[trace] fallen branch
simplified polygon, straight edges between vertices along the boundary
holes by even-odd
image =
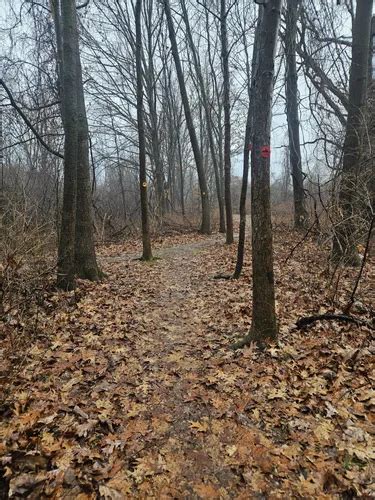
[[[375,330],[374,326],[368,321],[360,319],[350,315],[325,313],[327,314],[322,314],[303,317],[299,318],[296,323],[297,328],[301,329],[314,323],[315,322],[323,320],[328,320],[339,321],[343,322],[352,323],[362,326],[366,326],[371,329]]]

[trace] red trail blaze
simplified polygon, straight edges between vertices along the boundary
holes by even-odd
[[[267,145],[261,147],[261,157],[264,158],[270,158],[271,154],[271,147]]]

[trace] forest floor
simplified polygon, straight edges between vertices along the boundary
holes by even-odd
[[[225,245],[223,236],[180,235],[156,240],[154,253],[160,258],[148,264],[134,259],[141,250],[135,243],[100,248],[100,262],[108,277],[100,284],[81,282],[78,290],[71,293],[46,292],[36,314],[34,336],[16,352],[6,336],[0,336],[0,381],[4,389],[0,402],[0,498],[31,498],[102,499],[143,498],[167,499],[330,498],[374,497],[374,390],[374,345],[369,327],[335,322],[320,322],[301,332],[294,325],[299,316],[325,311],[340,311],[350,294],[358,270],[343,270],[336,291],[336,281],[330,284],[325,246],[308,239],[285,261],[300,236],[283,227],[276,228],[276,267],[277,303],[280,326],[280,342],[261,351],[253,346],[234,352],[229,346],[248,332],[251,321],[250,264],[239,281],[212,279],[216,273],[231,273],[234,268],[236,247]],[[374,259],[367,264],[352,314],[373,321],[375,272]]]

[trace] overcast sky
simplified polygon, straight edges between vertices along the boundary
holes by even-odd
[[[272,127],[272,137],[271,141],[272,149],[272,173],[274,177],[280,174],[285,156],[285,146],[288,142],[287,137],[287,128],[285,110],[285,102],[282,96],[283,90],[284,69],[281,68],[279,79],[276,83],[275,90],[276,90],[274,112]],[[301,140],[303,143],[314,139],[316,132],[313,128],[308,107],[301,107]],[[10,13],[9,4],[9,0],[0,0],[0,26],[10,27],[13,17]],[[242,154],[233,156],[233,175],[241,175],[242,169]],[[303,103],[307,102],[308,90],[305,84],[303,77],[299,77],[299,86],[300,98]],[[0,31],[0,45],[5,52],[7,52],[12,41],[4,31]],[[303,148],[304,160],[311,165],[316,162],[313,158],[313,146],[308,146]],[[347,20],[342,27],[342,32],[337,34],[346,36],[350,35],[350,19],[348,14]],[[20,4],[19,0],[10,1],[17,12]],[[278,66],[282,58],[280,47],[279,46],[277,61]],[[24,16],[22,23],[25,23],[26,16]],[[330,0],[335,4],[337,1]],[[318,7],[319,2],[315,3]]]

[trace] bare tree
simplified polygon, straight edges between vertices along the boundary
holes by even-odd
[[[142,31],[141,24],[142,0],[137,0],[135,8],[136,36],[136,63],[137,85],[137,115],[138,127],[139,149],[139,176],[140,186],[141,206],[142,228],[142,234],[143,250],[142,259],[147,261],[152,259],[152,254],[148,215],[147,185],[146,166],[146,150],[144,125],[143,90],[142,55]]]
[[[300,141],[300,127],[298,101],[298,78],[296,60],[296,49],[297,21],[299,16],[300,0],[287,0],[285,31],[284,39],[285,43],[286,67],[286,98],[288,129],[290,162],[293,185],[294,207],[294,223],[296,228],[300,229],[306,226],[308,216],[305,206],[305,195],[304,191]]]
[[[233,217],[232,210],[231,187],[231,115],[230,111],[231,107],[230,98],[230,86],[229,63],[228,37],[227,32],[227,18],[229,11],[227,9],[226,0],[220,0],[220,22],[221,44],[221,54],[223,74],[223,93],[224,115],[224,188],[225,198],[226,220],[226,243],[230,244],[234,242],[233,233]]]
[[[347,265],[359,265],[360,261],[356,247],[357,242],[356,237],[355,217],[356,205],[355,201],[361,169],[361,152],[364,124],[364,108],[366,103],[370,39],[373,4],[373,0],[363,0],[357,3],[355,18],[353,28],[352,57],[350,72],[348,114],[343,154],[343,163],[339,199],[339,209],[343,217],[335,231],[332,252],[333,260],[342,260]]]
[[[157,208],[161,216],[164,217],[167,207],[166,203],[165,188],[164,171],[160,145],[161,142],[159,130],[157,106],[157,76],[154,63],[155,57],[155,45],[157,44],[161,28],[157,29],[153,24],[154,7],[155,3],[151,0],[147,0],[146,7],[145,23],[146,31],[146,57],[143,58],[145,62],[144,67],[145,83],[145,87],[149,110],[149,131],[151,146],[151,153],[150,158],[155,167],[155,172],[157,203]],[[157,17],[156,22],[162,26],[161,17]]]
[[[192,56],[200,92],[200,95],[205,114],[208,140],[214,172],[217,197],[219,209],[219,232],[225,232],[225,209],[221,186],[220,172],[219,168],[217,151],[213,131],[212,118],[209,100],[207,93],[198,52],[193,40],[188,13],[185,0],[181,0],[181,4],[184,22],[185,22],[187,39]]]
[[[180,58],[176,38],[174,26],[169,0],[163,0],[171,45],[172,54],[174,59],[180,90],[182,100],[184,108],[186,122],[190,137],[191,144],[193,151],[198,177],[200,190],[202,211],[201,232],[208,235],[211,231],[210,222],[210,210],[208,189],[201,151],[198,142],[193,120],[188,97]]]

